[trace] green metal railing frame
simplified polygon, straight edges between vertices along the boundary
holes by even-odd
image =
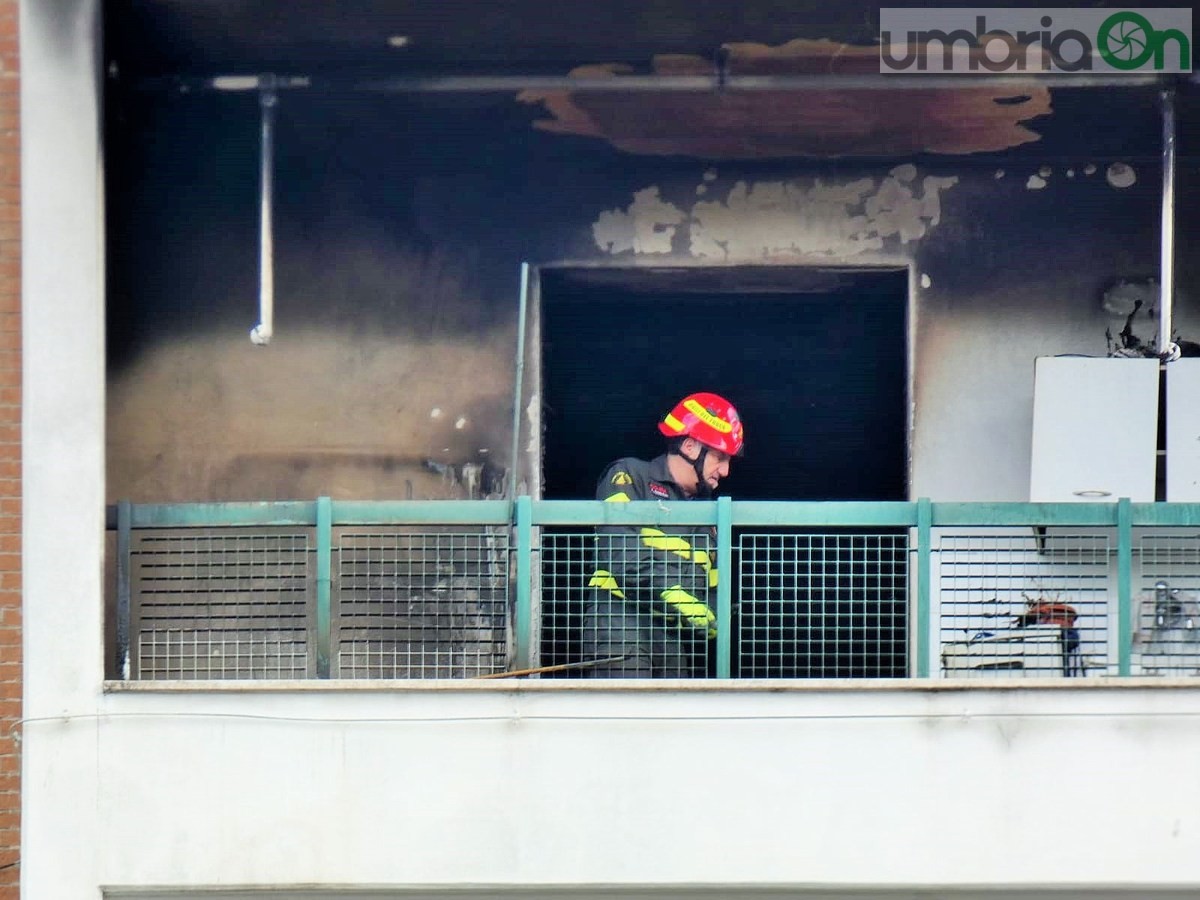
[[[714,501],[605,503],[598,501],[535,500],[523,495],[512,500],[446,501],[337,501],[324,496],[313,501],[153,504],[117,503],[109,520],[117,532],[118,671],[127,675],[132,602],[129,559],[134,529],[257,526],[303,526],[316,530],[316,677],[328,679],[331,671],[331,562],[334,526],[438,525],[505,526],[514,529],[515,579],[514,623],[516,668],[529,667],[532,653],[533,558],[536,551],[535,530],[540,527],[593,527],[599,525],[672,525],[716,527],[719,570],[731,572],[733,528],[761,527],[906,528],[915,530],[915,610],[915,676],[926,679],[931,673],[931,569],[933,529],[947,527],[1111,527],[1117,529],[1118,675],[1131,674],[1133,631],[1133,528],[1138,527],[1200,527],[1200,503],[1133,503],[1124,498],[1112,503],[937,503],[925,498],[912,502],[815,502],[735,501],[725,497]],[[717,634],[717,678],[730,678],[731,634],[723,627]],[[718,621],[729,622],[732,616],[732,586],[729,577],[718,582],[716,598]]]

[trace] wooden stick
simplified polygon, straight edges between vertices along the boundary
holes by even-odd
[[[474,676],[473,679],[492,679],[520,677],[529,675],[589,668],[609,663],[625,660],[626,656],[622,655],[599,659],[553,665]]]

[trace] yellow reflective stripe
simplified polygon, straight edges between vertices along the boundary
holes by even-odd
[[[618,492],[605,498],[604,502],[631,502],[631,498],[624,492]]]
[[[712,609],[705,603],[676,585],[663,591],[660,596],[667,603],[685,620],[691,628],[702,629],[706,632],[709,638],[715,637],[717,633],[716,616]]]
[[[673,553],[709,571],[712,565],[711,558],[708,552],[704,550],[694,550],[687,540],[679,536],[665,534],[660,530],[644,526],[641,530],[643,544],[652,549],[660,550]]]
[[[643,543],[652,548],[667,551],[674,552],[687,558],[691,557],[691,544],[685,539],[679,536],[667,535],[660,530],[649,527],[643,527],[641,531]]]
[[[610,572],[603,570],[595,570],[587,586],[607,590],[620,599],[624,599],[625,596],[614,576]]]
[[[692,605],[697,605],[706,609],[708,608],[701,600],[680,587],[676,586],[664,590],[660,593],[661,598],[669,604],[677,608],[685,608]]]
[[[683,431],[684,427],[682,422],[671,414],[667,414],[665,418],[664,423],[676,433]]]

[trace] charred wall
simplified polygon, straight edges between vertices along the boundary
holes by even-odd
[[[108,495],[141,501],[303,498],[481,497],[501,490],[509,469],[520,262],[617,266],[907,265],[912,273],[912,493],[943,499],[1026,499],[1034,357],[1059,353],[1105,354],[1129,316],[1102,301],[1106,290],[1122,279],[1147,279],[1158,271],[1160,170],[1154,151],[1157,112],[1143,97],[1128,100],[1111,135],[1081,98],[1058,100],[1035,140],[1002,152],[940,154],[719,158],[718,150],[669,145],[688,125],[676,119],[649,154],[594,133],[546,128],[545,110],[507,95],[325,95],[296,92],[281,96],[276,143],[276,336],[268,347],[252,346],[247,333],[257,320],[258,105],[254,95],[121,94],[110,99],[106,145],[108,189]],[[1198,324],[1190,289],[1194,268],[1183,264],[1176,324],[1183,335]],[[1182,263],[1195,186],[1180,174]],[[1156,325],[1151,306],[1135,314],[1135,328],[1149,341]],[[618,115],[655,117],[652,101]]]

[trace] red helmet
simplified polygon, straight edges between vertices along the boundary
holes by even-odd
[[[729,401],[716,394],[702,392],[691,394],[679,402],[658,426],[660,432],[669,438],[691,437],[710,448],[727,453],[731,456],[741,455],[744,443],[743,427],[736,409]]]

